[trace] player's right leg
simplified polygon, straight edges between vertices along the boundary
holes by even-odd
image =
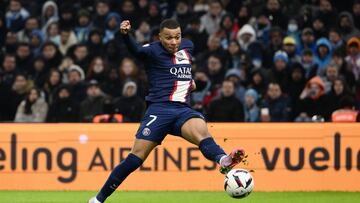
[[[88,203],[101,203],[105,201],[107,197],[109,197],[126,178],[127,176],[141,166],[143,162],[147,157],[152,150],[159,144],[152,141],[141,139],[136,139],[132,149],[126,159],[121,162],[118,166],[114,168],[104,185],[99,192],[96,197],[91,198]]]
[[[182,125],[181,129],[181,133],[184,138],[190,142],[198,146],[200,150],[205,157],[210,160],[215,161],[220,164],[220,172],[224,174],[231,170],[233,167],[242,161],[245,155],[245,151],[240,148],[236,148],[228,155],[224,152],[222,148],[216,143],[209,133],[207,127],[206,123],[203,119],[199,118],[190,118]]]

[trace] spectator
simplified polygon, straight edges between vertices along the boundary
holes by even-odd
[[[305,70],[301,64],[299,63],[295,63],[291,65],[290,75],[289,86],[287,87],[288,91],[288,96],[290,97],[291,101],[291,108],[294,109],[295,109],[295,107],[299,105],[298,103],[299,99],[298,99],[300,95],[306,84],[305,71]],[[292,113],[291,120],[294,120],[295,116],[293,111]]]
[[[345,97],[349,97],[353,99],[354,101],[354,95],[352,95],[350,90],[347,85],[344,79],[343,79],[339,77],[335,79],[331,87],[331,91],[326,95],[327,101],[329,101],[329,107],[327,113],[329,114],[326,116],[330,118],[332,112],[343,107],[342,105],[341,107],[341,102]]]
[[[49,70],[52,68],[57,68],[60,64],[62,59],[62,55],[58,48],[56,44],[52,42],[45,42],[41,50],[41,54],[44,58],[45,59],[46,67],[45,69]]]
[[[360,78],[360,41],[357,37],[353,37],[349,39],[347,43],[347,52],[346,61],[349,65],[356,80],[359,80]]]
[[[74,63],[78,65],[86,72],[88,71],[88,67],[90,62],[89,49],[85,44],[78,44],[73,47],[72,48],[72,53],[69,53]]]
[[[259,95],[259,99],[261,99],[264,97],[267,90],[267,79],[265,78],[265,74],[262,68],[256,68],[251,71],[250,76],[251,76],[250,81],[249,87],[255,90],[256,90]]]
[[[339,76],[339,71],[337,67],[338,66],[332,65],[334,64],[330,64],[326,67],[325,74],[325,75],[322,79],[324,83],[325,88],[324,93],[326,94],[330,92],[332,87],[333,86],[335,81]]]
[[[266,6],[263,11],[269,18],[271,22],[272,26],[278,26],[284,30],[286,30],[288,22],[287,21],[288,17],[282,12],[282,9],[279,0],[267,0]]]
[[[281,86],[277,83],[270,83],[268,86],[267,95],[264,99],[262,104],[261,107],[262,108],[261,113],[261,121],[264,122],[285,122],[289,121],[290,112],[291,112],[289,100],[287,97],[282,94]]]
[[[95,10],[96,12],[93,21],[96,28],[104,30],[105,28],[105,24],[107,16],[110,11],[110,9],[109,2],[106,0],[99,0],[95,1]]]
[[[316,45],[314,33],[312,29],[310,28],[304,28],[301,35],[301,42],[298,46],[298,53],[302,53],[305,49],[310,49],[314,54],[317,46]]]
[[[141,119],[143,115],[145,109],[145,105],[143,99],[137,95],[137,86],[135,82],[133,81],[126,81],[124,85],[121,97],[115,99],[114,104],[114,109],[115,113],[117,113],[123,115],[123,121],[126,122],[140,122]]]
[[[274,65],[270,73],[270,81],[278,83],[283,91],[286,93],[288,92],[289,78],[289,70],[288,65],[289,61],[288,56],[286,53],[286,52],[280,50],[276,52],[274,56]]]
[[[236,20],[237,22],[237,27],[241,27],[249,23],[249,21],[252,16],[252,11],[250,7],[245,3],[240,4],[236,1],[232,1],[227,5],[230,6],[231,4],[231,7],[226,9],[228,11],[230,10],[231,14],[234,16],[237,16]],[[238,12],[234,11],[231,12],[232,9],[236,9],[237,11]],[[238,9],[235,8],[238,7]]]
[[[26,43],[19,43],[16,50],[16,68],[18,71],[25,72],[30,72],[31,67],[30,63],[31,65],[33,58],[31,50],[30,45]]]
[[[59,86],[59,87],[54,94],[54,98],[52,103],[50,106],[49,111],[47,115],[47,122],[67,122],[65,123],[72,122],[78,122],[79,120],[78,115],[79,117],[79,107],[77,103],[73,101],[70,89],[70,87],[63,85],[64,86]]]
[[[219,36],[221,40],[221,46],[226,50],[228,49],[230,41],[236,39],[236,36],[238,32],[238,28],[237,25],[235,25],[234,17],[230,14],[225,14],[222,18],[220,22],[220,26],[219,30],[214,33]]]
[[[222,84],[221,92],[221,96],[218,98],[213,99],[210,103],[207,110],[207,117],[208,121],[213,122],[240,122],[244,121],[244,112],[242,103],[236,98],[234,94],[235,92],[235,87],[233,82],[228,80],[225,80]]]
[[[343,53],[345,53],[345,46],[346,46],[344,41],[341,37],[339,30],[335,29],[337,28],[331,28],[328,35],[329,42],[330,40],[331,47],[334,51],[338,50]]]
[[[30,36],[31,35],[33,30],[38,29],[40,28],[39,23],[36,17],[30,17],[26,19],[24,28],[17,32],[17,36],[18,42],[30,43]]]
[[[242,72],[238,69],[231,69],[227,71],[225,75],[225,80],[229,80],[233,82],[235,86],[233,87],[235,88],[234,93],[236,98],[242,102],[244,101],[245,88],[243,87],[242,83],[244,76],[242,76]]]
[[[63,3],[60,8],[60,15],[59,24],[62,29],[72,29],[74,28],[76,23],[75,14],[75,10],[71,3]]]
[[[128,0],[123,0],[121,3],[120,8],[121,6],[120,10],[121,18],[125,20],[129,20],[131,23],[133,27],[133,29],[137,29],[139,26],[139,22],[142,15],[142,19],[144,19],[144,13],[146,13],[145,9],[143,14],[137,11],[137,8],[134,2],[136,1]],[[107,20],[106,21],[107,23]]]
[[[43,122],[45,121],[48,109],[48,105],[47,104],[43,98],[41,98],[40,91],[39,89],[33,88],[32,88],[26,97],[26,99],[21,102],[17,109],[17,110],[14,122]]]
[[[91,80],[88,84],[87,90],[87,95],[85,99],[81,102],[80,107],[79,117],[81,122],[92,122],[93,117],[99,114],[103,114],[104,112],[104,108],[103,110],[105,97],[99,86],[99,83],[95,80]]]
[[[68,83],[70,86],[73,97],[73,98],[76,102],[80,103],[85,99],[86,95],[86,86],[84,81],[85,79],[85,75],[83,70],[78,66],[74,64],[69,67],[68,76]]]
[[[319,76],[315,76],[309,81],[307,83],[305,87],[300,96],[299,106],[295,110],[297,116],[296,121],[309,120],[314,116],[320,116],[325,119],[327,119],[326,116],[326,112],[328,108],[328,103],[324,94],[325,87],[324,83]]]
[[[114,39],[115,34],[119,29],[121,21],[120,15],[114,12],[110,12],[107,17],[106,19],[106,23],[105,25],[106,29],[105,30],[105,34],[103,39],[103,43],[106,43],[113,39]]]
[[[146,20],[141,20],[140,23],[139,27],[135,32],[136,41],[140,43],[141,44],[145,44],[150,42],[151,33],[150,26]]]
[[[205,106],[207,106],[208,102],[210,99],[209,97],[211,93],[210,90],[211,86],[211,82],[205,72],[201,71],[197,71],[194,75],[194,80],[196,85],[196,89],[191,93],[191,103],[193,108],[201,112],[203,112]]]
[[[356,81],[355,76],[353,73],[351,68],[348,64],[343,55],[343,53],[338,50],[336,50],[333,54],[331,61],[331,65],[332,64],[337,67],[341,76],[343,76],[347,83],[348,87],[352,90],[354,89]]]
[[[283,43],[283,49],[286,53],[287,54],[290,65],[293,63],[302,61],[301,60],[301,58],[296,52],[296,42],[295,38],[291,37],[292,36],[288,36],[284,38]]]
[[[201,24],[205,29],[208,35],[210,35],[216,32],[220,27],[220,23],[221,19],[226,12],[223,9],[221,2],[218,0],[211,0],[209,3],[209,9],[207,13],[200,18],[201,22]]]
[[[360,32],[354,25],[354,24],[353,18],[350,12],[344,11],[345,12],[341,12],[338,17],[338,26],[343,39],[346,41],[348,41],[351,37],[355,37],[360,36]]]
[[[56,69],[52,69],[47,76],[43,89],[44,91],[46,100],[48,104],[52,104],[54,100],[56,90],[62,85],[62,75],[60,71]]]
[[[178,0],[176,4],[176,9],[172,18],[176,19],[179,23],[181,27],[181,30],[185,30],[188,25],[192,19],[194,15],[194,14],[191,10],[190,6],[187,1],[188,0]]]
[[[315,61],[318,65],[317,75],[321,75],[320,76],[324,75],[326,67],[330,63],[332,54],[331,44],[330,44],[329,40],[323,37],[318,40],[317,40],[316,44]]]
[[[8,11],[6,13],[6,25],[9,30],[13,32],[17,32],[23,28],[26,20],[29,16],[29,12],[22,6],[21,0],[10,0],[9,5]]]
[[[41,51],[42,45],[44,41],[44,36],[42,32],[40,30],[36,29],[34,30],[33,30],[30,36],[30,40],[29,44],[32,50],[33,56],[37,57],[41,55]]]
[[[188,38],[193,41],[194,45],[193,55],[196,56],[197,56],[202,52],[205,50],[207,50],[207,46],[209,42],[210,38],[209,39],[207,32],[203,29],[202,31],[201,26],[201,24],[199,18],[195,17],[190,21],[190,22],[187,29],[184,30],[184,37],[187,38]],[[217,48],[221,47],[220,46],[220,39],[218,38],[216,39],[219,39],[219,45]]]
[[[69,48],[77,43],[77,39],[75,34],[71,29],[67,28],[63,28],[60,32],[60,44],[58,44],[59,49],[62,54],[63,55],[67,55],[67,52]]]
[[[265,52],[264,62],[262,64],[264,67],[269,69],[273,64],[273,59],[275,52],[281,49],[282,47],[283,37],[283,33],[280,27],[272,27],[269,34],[269,43]]]
[[[54,21],[50,23],[49,24],[45,31],[44,29],[45,37],[45,41],[50,41],[56,44],[60,44],[60,38],[59,29],[59,25],[57,21]]]
[[[255,28],[257,36],[257,40],[264,44],[265,46],[269,45],[269,38],[271,27],[271,23],[267,16],[263,13],[261,13],[257,18],[255,26]]]
[[[30,69],[29,73],[30,75],[30,79],[34,81],[35,86],[39,88],[43,88],[44,85],[49,71],[45,69],[45,60],[41,57],[36,57],[32,63],[32,66],[28,69]]]
[[[332,113],[332,122],[360,122],[360,113],[355,108],[355,102],[353,98],[351,97],[343,97],[341,101],[341,107]]]
[[[211,89],[211,91],[216,91],[221,88],[220,87],[224,78],[225,74],[225,66],[224,68],[223,63],[221,60],[220,56],[213,54],[214,55],[210,55],[207,61],[207,67],[206,72],[212,84]]]
[[[229,46],[227,50],[227,55],[226,59],[228,60],[226,63],[227,67],[231,69],[242,69],[250,64],[250,59],[248,54],[241,50],[239,43],[235,40],[231,40],[229,44]]]
[[[323,37],[327,37],[328,31],[325,26],[324,20],[323,19],[319,17],[315,17],[312,24],[313,32],[314,30],[314,35],[316,40],[321,38]]]
[[[92,25],[90,14],[90,12],[89,11],[85,9],[81,9],[77,14],[77,24],[75,28],[75,32],[77,39],[77,41],[81,43],[85,43],[88,39],[88,38]]]
[[[17,72],[18,72],[16,66],[16,58],[15,56],[10,54],[6,54],[4,57],[2,64],[2,66],[0,70],[2,74],[2,82],[5,86],[10,87],[13,83],[15,79]]]
[[[257,104],[258,98],[258,93],[253,89],[248,89],[245,93],[244,112],[245,116],[244,121],[247,122],[259,122],[260,120],[260,109]]]
[[[86,78],[88,80],[96,80],[101,86],[106,82],[108,74],[108,65],[106,61],[103,58],[99,57],[95,57],[91,62],[89,66],[89,67]]]
[[[315,15],[315,16],[319,16],[319,18],[323,20],[324,26],[328,28],[333,27],[337,26],[336,25],[337,16],[338,14],[336,10],[333,6],[330,0],[323,0],[319,1],[319,9]]]
[[[354,20],[355,27],[358,29],[360,29],[360,2],[359,0],[355,0],[353,3],[352,9],[352,13]]]
[[[56,3],[53,1],[49,0],[45,2],[46,3],[42,6],[41,19],[41,24],[43,27],[45,31],[46,29],[49,24],[50,23],[54,21],[58,21],[59,20],[58,7]]]
[[[121,96],[122,92],[120,91],[122,87],[122,82],[120,79],[118,71],[114,68],[111,68],[107,76],[107,82],[103,83],[101,87],[102,90],[108,95],[114,98],[117,97]]]
[[[160,8],[158,2],[154,1],[152,1],[149,3],[148,10],[148,15],[146,20],[150,23],[148,24],[152,27],[155,27],[159,25],[161,23],[162,19],[161,13],[160,12]]]
[[[104,55],[104,50],[103,37],[103,33],[101,30],[95,29],[91,31],[90,31],[88,40],[87,45],[89,53],[89,57],[91,58],[96,56],[100,56]]]
[[[254,42],[256,39],[256,34],[254,29],[251,25],[247,24],[245,24],[239,31],[237,35],[237,39],[239,43],[241,48],[243,51],[247,51],[250,44]]]
[[[304,51],[303,49],[301,60],[301,65],[304,67],[305,71],[305,79],[308,80],[312,78],[317,75],[318,66],[315,62],[314,56],[313,52],[309,49],[305,49]]]
[[[119,67],[119,73],[120,79],[122,82],[122,90],[124,85],[127,80],[131,80],[135,82],[137,85],[137,91],[138,95],[142,97],[145,96],[146,86],[146,81],[142,79],[143,75],[143,72],[138,67],[135,63],[135,61],[131,58],[130,58],[127,57],[123,59]]]
[[[196,65],[201,68],[203,68],[207,66],[207,61],[210,56],[211,55],[215,54],[221,56],[226,56],[226,54],[224,50],[222,49],[221,45],[221,41],[220,37],[219,37],[214,34],[210,36],[209,37],[207,43],[207,48],[198,55],[196,57]]]

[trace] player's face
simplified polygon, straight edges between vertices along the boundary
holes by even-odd
[[[181,30],[179,26],[178,28],[174,29],[164,28],[164,29],[160,31],[159,38],[160,41],[163,46],[169,53],[173,54],[177,52],[179,48],[181,41]]]

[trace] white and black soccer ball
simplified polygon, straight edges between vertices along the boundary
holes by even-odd
[[[233,169],[227,173],[224,180],[224,188],[228,195],[234,198],[238,199],[247,197],[252,191],[254,187],[254,180],[250,172],[244,169]]]

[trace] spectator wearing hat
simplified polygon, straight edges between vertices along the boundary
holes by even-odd
[[[360,30],[355,27],[353,18],[351,14],[352,13],[346,12],[348,11],[344,11],[340,13],[338,17],[338,26],[343,40],[347,41],[352,37],[356,37],[360,36]]]
[[[85,9],[81,9],[77,14],[77,23],[74,30],[77,38],[77,41],[80,43],[85,43],[88,39],[89,34],[92,27],[93,26],[92,23],[89,11]]]
[[[286,93],[288,92],[287,90],[289,83],[289,70],[288,66],[289,60],[286,52],[280,50],[275,53],[273,61],[274,61],[274,65],[270,72],[270,81],[278,83],[283,91]]]
[[[347,42],[347,51],[346,62],[350,65],[352,72],[355,77],[356,81],[360,79],[360,42],[359,38],[355,37],[351,37]]]
[[[102,91],[99,86],[99,83],[95,80],[90,80],[87,86],[86,95],[87,95],[85,99],[80,103],[80,107],[79,118],[81,122],[92,122],[94,116],[105,113],[104,112],[104,102],[106,98],[105,94]]]
[[[114,12],[110,12],[107,16],[105,23],[105,31],[103,41],[104,45],[105,44],[111,40],[114,39],[115,35],[115,34],[119,29],[121,21],[121,16]]]
[[[331,45],[328,39],[326,38],[319,38],[321,39],[317,40],[316,44],[315,61],[318,65],[317,75],[323,76],[325,72],[325,70],[328,64],[330,63],[332,55],[332,51]]]
[[[337,26],[336,25],[336,22],[338,13],[336,9],[337,8],[334,8],[332,3],[331,0],[323,0],[319,1],[319,9],[315,14],[315,16],[318,16],[323,21],[324,25],[324,27],[328,28]]]
[[[315,17],[313,21],[312,26],[314,33],[315,39],[319,39],[323,37],[327,37],[328,33],[328,29],[325,26],[324,20],[321,18],[317,16],[318,17]]]
[[[240,44],[241,49],[246,52],[247,51],[249,46],[254,42],[255,42],[256,38],[256,33],[254,28],[249,24],[245,24],[239,31],[237,35],[237,39],[239,44]]]
[[[68,70],[67,77],[68,79],[68,83],[70,86],[73,97],[73,98],[76,102],[80,103],[85,99],[86,95],[86,85],[84,81],[85,80],[85,76],[84,72],[79,66],[75,65],[71,65]]]
[[[291,36],[288,36],[284,38],[283,43],[283,48],[282,48],[286,53],[288,57],[290,65],[292,63],[299,62],[301,61],[301,57],[297,54],[296,49],[296,42],[295,38]]]
[[[233,82],[229,80],[224,80],[222,84],[220,97],[216,98],[215,98],[210,102],[208,107],[206,116],[209,122],[243,122],[244,120],[244,112],[243,105],[240,100],[238,100],[235,96],[235,86]]]
[[[44,99],[42,98],[40,94],[40,90],[35,88],[31,88],[25,99],[20,104],[17,109],[16,114],[14,121],[17,122],[43,122],[45,121],[48,110],[48,106]]]
[[[56,3],[54,1],[48,0],[43,4],[41,14],[41,25],[44,29],[42,30],[46,30],[46,29],[50,22],[58,21],[59,19],[58,7]]]
[[[301,35],[301,41],[298,45],[297,47],[297,51],[300,55],[305,49],[310,49],[314,54],[316,50],[316,43],[314,33],[312,29],[308,27],[307,27],[303,29]]]
[[[294,111],[295,115],[297,115],[296,121],[300,121],[305,120],[310,120],[314,116],[320,116],[323,118],[325,118],[327,114],[326,112],[328,108],[328,101],[326,101],[326,97],[324,93],[325,89],[325,87],[324,83],[320,77],[316,76],[307,82],[307,83],[299,98],[299,104]]]
[[[260,109],[257,104],[258,100],[258,93],[253,89],[249,89],[245,91],[244,106],[244,121],[247,122],[259,122],[260,120]]]
[[[49,122],[54,123],[63,122],[67,123],[72,122],[78,122],[79,120],[78,115],[79,117],[79,104],[75,102],[72,98],[72,96],[70,88],[68,85],[62,85],[57,88],[55,93],[54,94],[53,102],[52,103],[49,108],[49,112],[48,112],[46,121]]]
[[[130,80],[126,82],[125,83],[122,90],[122,96],[114,99],[114,112],[123,115],[123,121],[126,122],[140,122],[141,119],[144,113],[145,107],[145,105],[143,99],[137,95],[137,84],[133,81]]]
[[[29,44],[32,50],[33,56],[36,57],[41,55],[41,49],[44,42],[44,35],[42,31],[38,29],[34,29],[36,30],[33,30],[30,36],[30,40]]]

